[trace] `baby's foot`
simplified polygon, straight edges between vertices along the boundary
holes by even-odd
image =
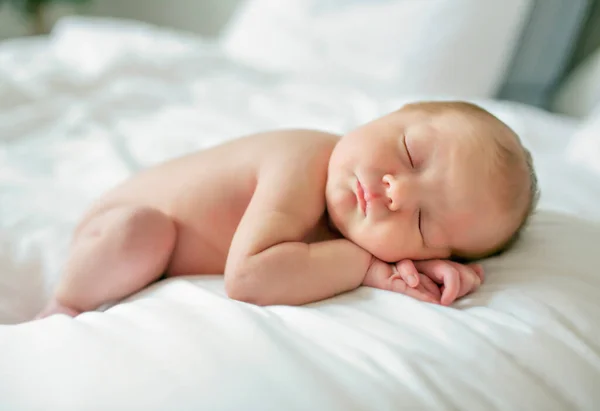
[[[46,306],[46,307],[37,314],[35,318],[36,320],[45,318],[54,314],[65,314],[69,316],[74,317],[80,314],[80,312],[64,305],[60,303],[53,298]]]

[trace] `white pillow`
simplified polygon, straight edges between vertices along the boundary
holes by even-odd
[[[600,178],[600,107],[589,115],[572,137],[567,147],[567,161],[576,166],[596,175],[596,178]]]
[[[600,109],[600,48],[577,66],[567,77],[556,93],[552,106],[553,111],[577,117],[583,118],[590,115],[596,109]]]
[[[485,1],[475,0],[383,0],[367,1],[345,0],[250,0],[238,12],[224,32],[222,43],[226,52],[231,56],[257,68],[284,72],[329,74],[331,78],[352,77],[375,81],[393,89],[394,94],[417,93],[430,93],[472,97],[492,97],[503,81],[506,68],[513,54],[532,2],[528,0]]]

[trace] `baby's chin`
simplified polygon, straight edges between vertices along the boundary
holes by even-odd
[[[372,242],[365,243],[360,241],[361,240],[355,241],[349,238],[350,241],[352,241],[368,252],[374,257],[384,262],[393,263],[410,258],[397,250],[393,250],[383,246],[373,246]]]

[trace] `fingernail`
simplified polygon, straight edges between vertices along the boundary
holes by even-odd
[[[413,274],[410,274],[408,277],[408,282],[411,287],[413,287],[417,285],[418,283],[417,277]]]

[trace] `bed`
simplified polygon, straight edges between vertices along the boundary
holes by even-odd
[[[446,98],[412,89],[392,95],[382,85],[363,82],[357,72],[315,78],[313,66],[291,74],[280,67],[255,67],[249,59],[233,60],[237,33],[224,45],[135,22],[74,18],[61,21],[49,37],[10,41],[0,45],[0,378],[0,409],[7,410],[470,410],[595,410],[600,404],[600,272],[596,261],[600,243],[600,150],[593,140],[600,122],[553,113],[532,105],[493,97],[502,89],[509,93],[516,80],[499,82],[497,77],[518,69],[501,62],[494,81],[481,78],[480,89],[471,89],[470,100],[490,110],[516,130],[535,157],[542,193],[539,210],[522,238],[510,253],[483,262],[488,278],[480,290],[449,307],[431,306],[394,293],[364,287],[328,300],[301,307],[259,307],[226,299],[221,276],[193,276],[164,280],[119,303],[71,319],[63,315],[27,322],[43,305],[56,282],[74,224],[87,205],[102,192],[143,167],[256,130],[279,127],[315,127],[340,133],[416,98]],[[515,0],[521,11],[510,17],[520,31],[532,8],[531,2]],[[514,51],[522,43],[506,37]]]

